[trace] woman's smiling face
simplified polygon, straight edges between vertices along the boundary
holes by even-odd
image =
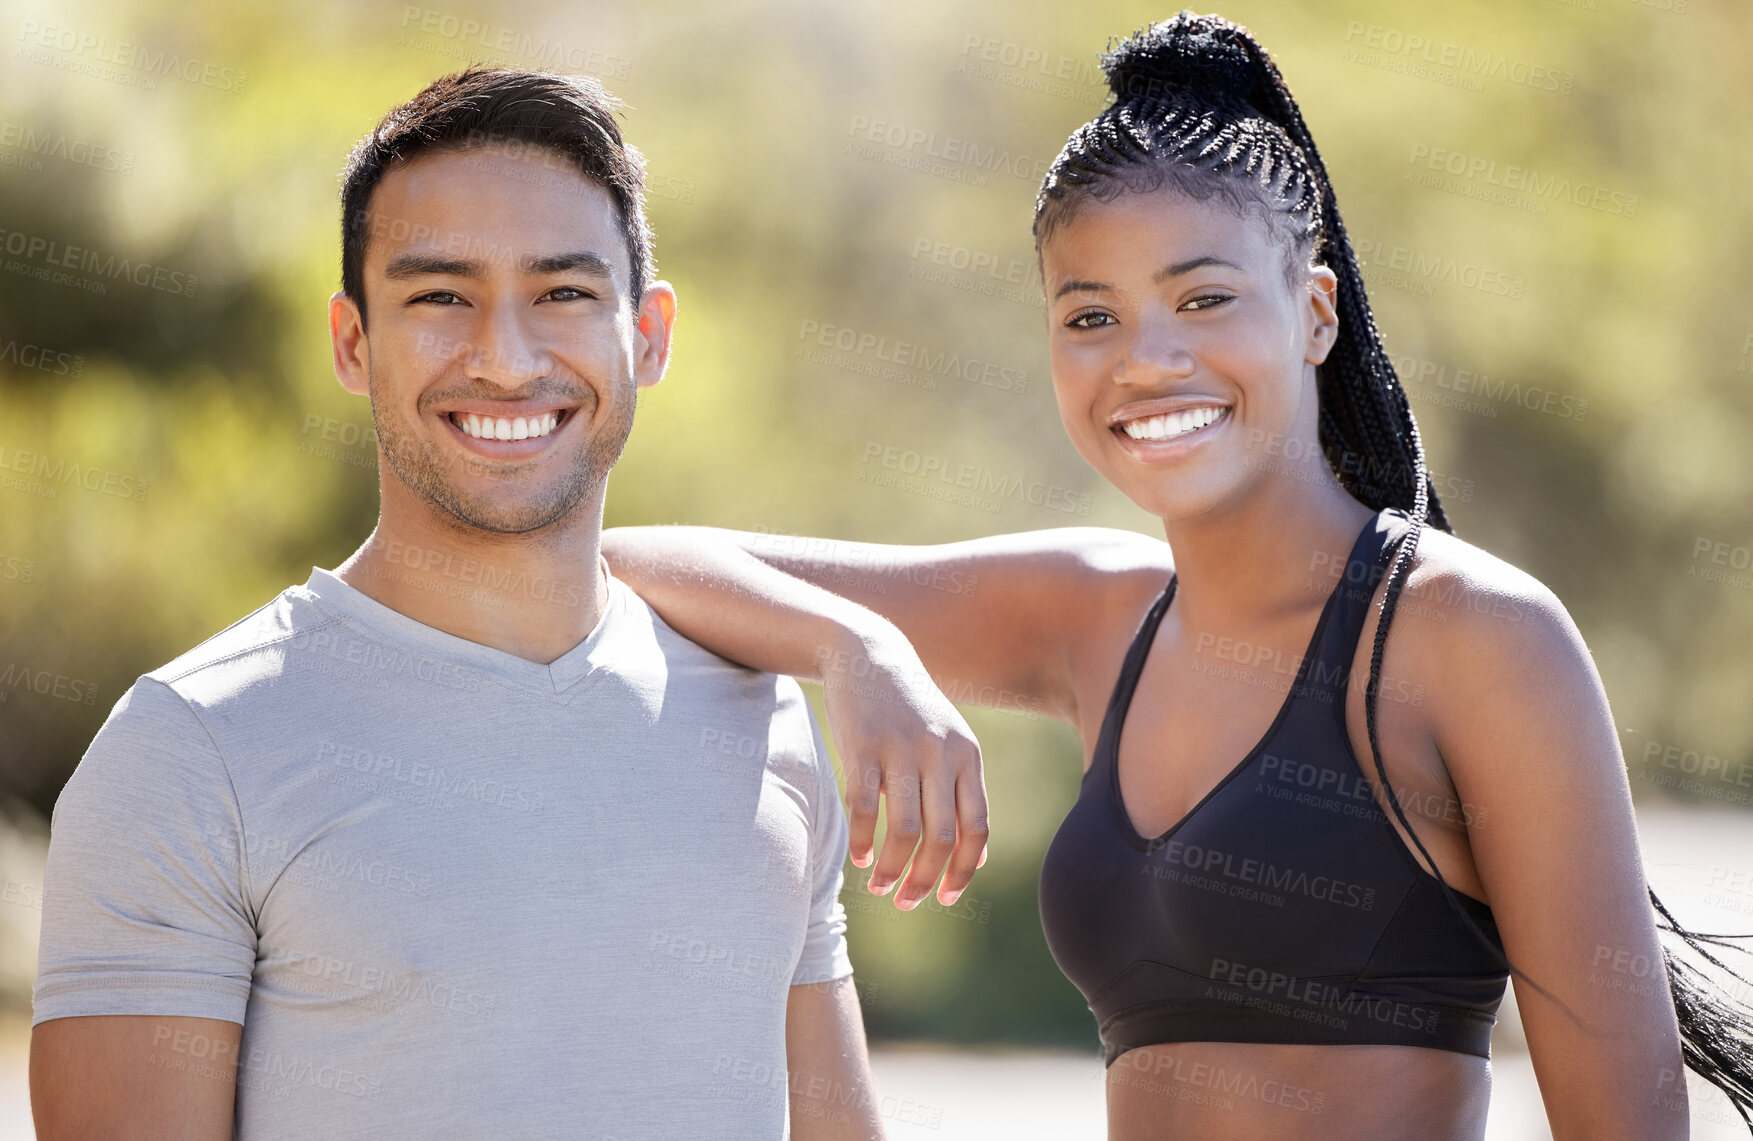
[[[1311,459],[1319,464],[1315,369],[1331,349],[1338,328],[1331,297],[1337,278],[1325,267],[1303,269],[1294,288],[1287,279],[1285,246],[1258,211],[1241,216],[1220,200],[1197,201],[1169,188],[1145,193],[1124,192],[1111,201],[1088,199],[1042,245],[1051,367],[1059,410],[1072,443],[1091,464],[1138,505],[1167,521],[1201,514],[1246,493],[1265,477],[1299,476]]]

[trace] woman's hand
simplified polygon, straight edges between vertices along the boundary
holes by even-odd
[[[818,661],[828,722],[844,766],[851,860],[862,868],[872,863],[879,802],[886,798],[886,827],[881,854],[869,876],[869,890],[881,896],[906,874],[894,900],[903,911],[917,906],[943,875],[937,898],[945,907],[954,903],[986,858],[988,815],[980,746],[962,716],[931,678],[908,640],[879,618],[820,651]]]

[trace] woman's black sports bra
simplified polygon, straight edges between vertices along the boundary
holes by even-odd
[[[1133,1048],[1178,1041],[1413,1045],[1489,1057],[1490,1034],[1507,980],[1507,964],[1489,906],[1457,892],[1457,898],[1490,940],[1480,939],[1445,898],[1441,884],[1417,863],[1364,780],[1345,725],[1345,691],[1356,646],[1388,553],[1411,524],[1404,512],[1384,509],[1359,535],[1277,717],[1255,748],[1177,824],[1155,839],[1138,836],[1125,812],[1119,789],[1117,755],[1121,728],[1152,640],[1176,590],[1174,577],[1143,619],[1122,666],[1080,794],[1046,853],[1040,881],[1040,911],[1050,951],[1096,1015],[1108,1065]]]

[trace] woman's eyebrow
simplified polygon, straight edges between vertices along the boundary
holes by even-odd
[[[1245,272],[1242,267],[1224,258],[1209,254],[1197,256],[1187,260],[1171,264],[1158,271],[1153,277],[1153,283],[1161,284],[1171,278],[1201,267],[1211,265],[1222,266]]]
[[[1096,293],[1112,291],[1113,287],[1105,283],[1073,279],[1068,279],[1060,284],[1053,295],[1055,300],[1069,293],[1076,292]]]
[[[1216,255],[1204,254],[1166,266],[1153,275],[1153,282],[1158,284],[1201,267],[1215,265],[1246,272],[1240,265]],[[1095,293],[1112,292],[1114,287],[1106,283],[1077,279],[1068,279],[1059,285],[1054,294],[1055,300],[1069,293],[1076,292]]]

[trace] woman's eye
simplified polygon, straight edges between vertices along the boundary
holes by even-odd
[[[1113,315],[1100,311],[1087,311],[1073,316],[1065,323],[1066,327],[1086,329],[1098,328],[1113,323]]]
[[[1203,295],[1188,302],[1183,308],[1191,309],[1197,311],[1208,309],[1231,299],[1230,295]]]

